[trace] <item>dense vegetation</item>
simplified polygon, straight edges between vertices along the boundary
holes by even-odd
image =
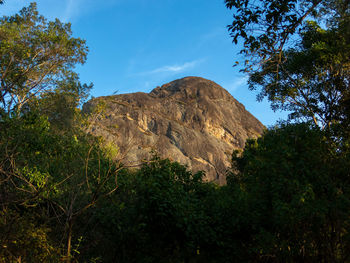
[[[73,68],[76,64],[85,62],[87,50],[84,40],[72,37],[70,26],[59,21],[49,22],[37,12],[35,3],[23,9],[18,15],[0,18],[0,262],[350,262],[350,173],[349,100],[350,9],[349,1],[333,0],[304,1],[288,0],[235,1],[226,0],[227,7],[236,9],[233,23],[229,28],[235,41],[244,40],[243,53],[252,57],[253,66],[247,63],[245,71],[249,73],[251,88],[261,88],[261,97],[267,96],[275,109],[291,110],[290,122],[282,123],[265,131],[261,138],[248,141],[243,152],[234,152],[225,187],[202,181],[203,173],[193,174],[180,164],[160,159],[156,156],[137,170],[128,169],[115,160],[116,148],[89,134],[91,122],[103,115],[103,104],[86,116],[79,108],[87,97],[92,85],[81,84]],[[290,38],[298,44],[293,46],[286,44]]]

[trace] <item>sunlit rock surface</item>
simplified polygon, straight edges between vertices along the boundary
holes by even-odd
[[[144,160],[149,160],[151,156],[150,152],[155,151],[161,156],[184,164],[194,171],[203,170],[206,174],[206,180],[215,181],[221,184],[225,183],[225,172],[230,165],[231,155],[234,149],[243,148],[247,138],[257,137],[263,133],[264,126],[224,89],[212,81],[197,77],[186,77],[156,88],[147,94],[142,92],[95,98],[84,105],[84,111],[90,111],[100,102],[104,102],[106,107],[103,117],[98,119],[93,125],[91,132],[96,135],[104,137],[106,141],[119,146],[119,158],[127,165],[139,164]]]

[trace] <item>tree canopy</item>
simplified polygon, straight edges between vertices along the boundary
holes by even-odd
[[[346,262],[350,255],[348,234],[349,230],[349,215],[350,191],[349,170],[350,166],[349,147],[345,149],[327,137],[327,133],[317,126],[306,123],[284,125],[268,130],[260,139],[248,141],[243,154],[234,156],[233,161],[234,168],[233,173],[229,179],[229,186],[243,195],[247,205],[247,212],[251,226],[250,239],[248,248],[253,249],[257,261],[263,261],[268,258],[273,262]]]
[[[228,27],[235,44],[238,40],[243,39],[243,47],[241,51],[247,58],[243,71],[249,73],[249,87],[253,90],[260,88],[259,101],[265,97],[271,101],[273,110],[281,109],[291,111],[290,118],[312,120],[318,125],[326,129],[331,124],[348,123],[349,88],[350,42],[350,3],[346,0],[326,0],[304,1],[288,0],[284,1],[266,0],[255,1],[249,0],[242,1],[226,0],[226,6],[234,10],[233,23]]]
[[[1,43],[0,50],[0,105],[1,115],[6,114],[18,114],[28,102],[35,98],[39,98],[47,92],[55,90],[64,85],[76,77],[76,75],[72,70],[77,63],[83,64],[85,62],[88,50],[84,40],[72,37],[71,25],[61,22],[57,19],[54,21],[48,21],[38,13],[35,2],[26,7],[17,14],[9,17],[5,16],[0,19],[0,39]]]

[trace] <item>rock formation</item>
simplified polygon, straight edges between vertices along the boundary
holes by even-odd
[[[106,107],[103,117],[95,122],[91,130],[93,134],[104,137],[106,141],[115,144],[119,147],[119,156],[126,165],[139,163],[150,158],[150,152],[155,151],[161,156],[184,164],[194,171],[203,170],[206,174],[205,178],[210,181],[216,181],[222,185],[225,181],[225,172],[230,165],[231,155],[234,149],[239,149],[244,147],[246,139],[259,136],[264,131],[264,126],[224,89],[212,81],[197,77],[186,77],[156,88],[147,94],[142,92],[95,98],[84,105],[84,110],[88,111],[103,101]]]

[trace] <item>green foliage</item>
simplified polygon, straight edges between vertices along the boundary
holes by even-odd
[[[333,124],[347,124],[349,116],[346,112],[349,103],[350,49],[350,34],[343,28],[324,30],[314,22],[310,22],[303,28],[302,35],[302,40],[299,46],[286,50],[283,55],[284,62],[279,66],[279,71],[275,72],[276,63],[272,61],[264,64],[259,71],[252,73],[249,81],[250,89],[256,89],[256,87],[261,87],[260,99],[266,96],[272,103],[272,108],[276,110],[281,109],[291,111],[290,118],[295,119],[306,118],[306,120],[311,120],[325,128]]]
[[[339,0],[297,1],[293,0],[281,1],[268,0],[254,1],[247,0],[241,1],[225,0],[227,7],[234,10],[234,21],[228,28],[235,43],[241,38],[244,43],[242,52],[247,58],[243,71],[249,73],[249,86],[251,90],[260,89],[258,100],[268,97],[274,110],[280,109],[290,111],[289,119],[308,122],[292,125],[282,125],[268,131],[259,140],[249,140],[242,154],[234,153],[232,174],[228,179],[228,187],[233,195],[238,196],[243,208],[240,213],[246,214],[249,227],[246,231],[248,237],[241,251],[247,262],[347,262],[349,257],[349,190],[349,127],[350,37],[349,33],[350,11],[349,1]],[[313,121],[314,126],[310,125],[308,121]]]
[[[76,78],[72,70],[77,63],[85,63],[87,52],[85,41],[78,38],[73,39],[70,24],[64,24],[57,19],[53,22],[49,22],[42,16],[38,14],[35,2],[28,7],[23,8],[18,14],[9,17],[5,16],[0,19],[0,38],[1,42],[0,49],[0,96],[1,114],[18,114],[26,104],[35,98],[40,97],[49,91],[53,91],[64,82],[70,82]]]
[[[233,22],[228,27],[234,42],[236,45],[239,39],[243,40],[243,46],[242,53],[253,59],[253,61],[247,61],[245,69],[249,72],[255,64],[260,62],[271,61],[280,63],[283,61],[279,55],[283,53],[285,47],[295,40],[306,20],[315,20],[319,21],[324,25],[335,27],[348,18],[350,7],[348,1],[340,0],[321,0],[313,1],[301,0],[303,1],[291,0],[280,1],[278,0],[261,0],[257,1],[249,0],[225,0],[226,6],[234,11]]]
[[[0,188],[2,192],[0,203],[4,209],[27,209],[31,207],[37,207],[37,214],[45,214],[50,218],[49,222],[56,235],[62,235],[69,239],[74,238],[71,233],[74,220],[97,202],[102,197],[111,193],[115,187],[115,179],[117,167],[100,148],[97,140],[87,135],[82,131],[73,130],[58,134],[51,129],[47,117],[29,113],[19,118],[3,119],[0,123],[0,179]]]
[[[0,263],[31,262],[59,262],[61,252],[55,245],[49,236],[50,230],[46,225],[40,224],[37,217],[33,215],[33,211],[35,215],[35,210],[19,211],[9,209],[0,211],[0,244],[1,248],[0,253]]]
[[[291,111],[290,119],[313,120],[316,125],[326,128],[334,124],[342,124],[344,129],[349,129],[349,92],[350,16],[350,8],[349,1],[341,0],[298,1],[294,0],[281,1],[269,0],[254,1],[248,0],[243,1],[225,0],[227,7],[235,11],[233,24],[228,27],[235,44],[240,38],[245,43],[241,51],[247,58],[243,71],[250,73],[249,86],[251,90],[260,88],[259,101],[266,97],[271,101],[273,110],[281,109]]]
[[[95,256],[101,256],[104,262],[112,262],[116,260],[120,262],[178,262],[200,258],[200,236],[209,235],[210,230],[208,226],[209,217],[205,212],[203,201],[214,189],[214,185],[201,182],[202,174],[192,174],[185,167],[175,163],[155,157],[152,161],[146,164],[139,170],[134,172],[125,170],[118,177],[118,190],[113,196],[97,209],[94,220],[100,224],[96,231],[100,232],[92,238],[98,236],[107,242],[96,241]]]
[[[350,166],[349,149],[341,148],[328,138],[327,134],[316,127],[305,124],[286,125],[267,131],[263,137],[248,142],[244,151],[240,157],[234,157],[234,163],[238,169],[231,177],[230,185],[234,186],[239,185],[241,192],[245,194],[248,206],[250,220],[252,225],[250,247],[259,261],[270,258],[271,262],[345,262],[349,255],[349,218],[350,191],[349,170]]]
[[[92,84],[88,85],[80,83],[78,75],[73,72],[66,79],[58,82],[54,90],[46,92],[40,96],[40,98],[33,99],[27,104],[27,109],[39,111],[42,114],[47,116],[52,127],[57,131],[67,130],[67,127],[73,128],[74,127],[79,128],[79,126],[83,120],[78,108],[85,102],[92,87]]]
[[[84,133],[85,121],[78,108],[86,98],[92,85],[80,84],[78,75],[72,71],[76,63],[84,63],[87,51],[84,40],[73,38],[69,24],[64,24],[59,21],[47,22],[45,18],[39,15],[34,4],[22,9],[18,15],[0,18],[0,62],[0,104],[0,204],[2,217],[1,226],[4,231],[0,234],[1,246],[4,251],[1,255],[1,260],[7,262],[53,262],[61,260],[69,262],[78,251],[74,243],[81,235],[81,229],[75,226],[75,222],[100,199],[112,193],[116,189],[115,178],[118,167],[109,157],[111,153],[101,149],[99,140]],[[20,227],[15,227],[16,224],[24,224]]]

